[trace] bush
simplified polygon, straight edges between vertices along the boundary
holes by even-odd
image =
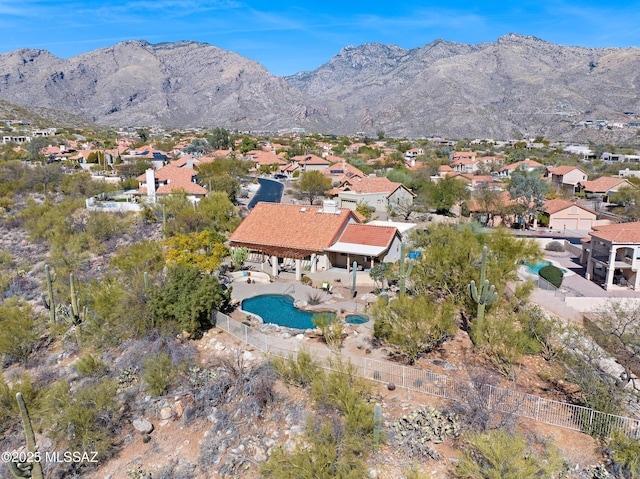
[[[298,352],[297,358],[290,357],[286,359],[275,357],[271,360],[276,371],[286,383],[302,387],[304,387],[312,383],[312,382],[319,372],[320,368],[319,364],[314,360],[309,351],[303,349]]]
[[[38,343],[43,328],[38,318],[34,315],[32,307],[27,303],[21,304],[17,297],[6,300],[4,304],[0,305],[0,354],[4,354],[10,359],[25,362]]]
[[[91,354],[87,354],[78,359],[74,366],[77,372],[82,376],[93,376],[98,377],[102,376],[107,372],[108,368],[106,364],[101,360],[97,358]]]
[[[545,250],[555,252],[562,252],[566,251],[564,246],[561,242],[557,241],[551,241],[545,246]]]
[[[511,477],[521,479],[535,479],[543,477],[554,477],[565,469],[564,462],[555,448],[543,447],[542,454],[537,454],[527,443],[526,439],[520,434],[513,435],[505,431],[499,430],[493,430],[487,433],[471,435],[467,440],[466,446],[462,450],[462,456],[456,467],[454,474],[456,478],[490,479],[499,477],[504,478]]]
[[[143,362],[143,371],[142,378],[146,385],[148,393],[155,396],[161,396],[167,392],[176,379],[177,373],[170,356],[166,353],[162,351],[147,357]]]
[[[550,283],[557,288],[561,286],[564,274],[562,270],[552,265],[548,265],[540,269],[538,275]]]
[[[302,276],[301,281],[301,283],[310,286],[312,286],[312,279],[307,276]]]
[[[609,455],[613,462],[613,467],[616,477],[622,477],[634,479],[640,478],[640,442],[628,436],[621,432],[614,432],[608,445]]]

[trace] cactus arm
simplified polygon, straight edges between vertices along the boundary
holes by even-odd
[[[374,407],[374,427],[373,431],[374,453],[377,453],[379,447],[381,430],[382,422],[382,409],[380,404],[376,403]]]
[[[79,305],[79,300],[76,293],[74,277],[73,273],[69,274],[70,287],[71,309],[74,320],[76,321],[80,318]]]
[[[35,440],[35,436],[25,403],[21,393],[19,391],[16,395],[16,399],[18,403],[22,419],[27,445],[27,449],[33,456],[37,451],[38,447]],[[31,463],[32,467],[30,476],[25,476],[34,479],[44,479],[42,467],[40,461],[35,461]]]
[[[45,265],[45,275],[47,286],[48,297],[48,301],[44,306],[49,310],[50,320],[52,324],[55,324],[56,314],[53,293],[53,283],[57,277],[55,273],[51,274],[50,270],[48,265]]]

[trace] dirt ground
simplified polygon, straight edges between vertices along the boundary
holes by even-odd
[[[167,464],[185,460],[195,465],[198,461],[199,445],[210,432],[211,424],[204,420],[195,421],[187,427],[178,419],[166,421],[150,418],[155,428],[148,443],[143,442],[142,436],[130,427],[125,437],[126,443],[117,456],[86,477],[93,479],[109,479],[127,478],[130,471],[139,465],[146,471],[154,473],[154,478]],[[578,471],[602,462],[601,445],[588,435],[528,420],[518,419],[515,426],[535,442],[549,442],[555,444],[572,467]],[[419,360],[417,366],[437,373],[451,375],[452,366],[458,379],[486,365],[478,362],[477,355],[472,354],[472,345],[466,333],[460,332],[437,351]],[[431,406],[444,411],[453,405],[444,399],[397,388],[391,391],[382,384],[374,384],[374,399],[383,405],[384,421],[392,422],[415,409]],[[515,381],[509,381],[497,374],[491,376],[496,385],[505,386],[555,399],[563,399],[564,393],[541,379],[540,371],[549,370],[550,366],[538,358],[526,358],[522,366],[518,369]],[[454,466],[462,445],[459,439],[451,439],[432,446],[444,458],[438,461],[431,460],[422,462],[420,466],[426,477],[438,478],[447,476]],[[396,479],[401,478],[409,460],[389,445],[382,447],[378,454],[371,458],[369,466],[377,471],[377,479]],[[259,360],[264,357],[260,352],[248,347],[226,333],[214,329],[198,341],[201,363],[206,364],[212,356],[221,353],[210,346],[217,343],[225,346],[225,351],[250,351]],[[365,355],[377,359],[386,358],[383,349],[372,347],[369,353],[361,345],[371,332],[361,325],[353,328],[358,334],[351,333],[344,341],[342,350],[351,355]],[[297,388],[278,385],[278,392],[293,401],[305,401],[308,393]],[[310,342],[321,346],[321,338],[311,337]],[[220,477],[214,471],[199,478]],[[256,473],[247,471],[247,478],[257,477]],[[270,427],[277,429],[282,426],[274,423]],[[442,369],[446,363],[448,370]]]

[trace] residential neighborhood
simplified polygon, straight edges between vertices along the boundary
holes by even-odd
[[[565,468],[593,478],[595,467],[609,467],[601,444],[623,434],[636,442],[640,426],[638,349],[640,298],[640,166],[630,148],[568,144],[539,137],[507,139],[396,138],[313,134],[300,129],[270,133],[216,129],[167,130],[143,127],[93,132],[37,126],[18,121],[5,124],[6,141],[0,152],[0,355],[5,363],[0,390],[0,417],[7,421],[6,448],[19,448],[22,436],[11,405],[18,391],[38,418],[37,440],[80,448],[77,437],[58,430],[83,430],[101,450],[102,466],[80,466],[89,478],[130,476],[162,464],[174,437],[180,437],[193,474],[178,477],[211,478],[201,464],[211,460],[217,475],[242,468],[251,479],[297,453],[296,437],[318,448],[304,424],[329,399],[347,394],[367,418],[383,407],[380,427],[390,437],[377,446],[402,459],[389,468],[362,451],[356,467],[387,473],[357,477],[406,477],[405,471],[425,458],[397,438],[414,426],[406,412],[417,403],[430,405],[412,414],[451,422],[450,430],[477,431],[475,400],[489,423],[505,421],[529,431],[558,431],[570,438],[564,446]],[[442,471],[458,471],[455,462],[438,461],[443,442],[460,445],[454,434],[427,442],[430,460]],[[374,436],[365,422],[358,444]],[[71,466],[58,465],[59,477],[71,477]],[[251,458],[247,462],[241,447],[246,436]],[[330,409],[340,421],[353,412]],[[141,450],[152,459],[144,460],[134,451]],[[298,418],[288,411],[304,407]]]

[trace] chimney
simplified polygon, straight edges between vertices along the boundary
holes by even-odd
[[[156,200],[156,188],[154,170],[151,168],[146,170],[146,180],[147,194],[150,198],[153,204]]]
[[[323,203],[323,209],[321,210],[323,213],[327,213],[334,214],[339,213],[339,211],[337,207],[337,202],[334,200],[324,200]]]

